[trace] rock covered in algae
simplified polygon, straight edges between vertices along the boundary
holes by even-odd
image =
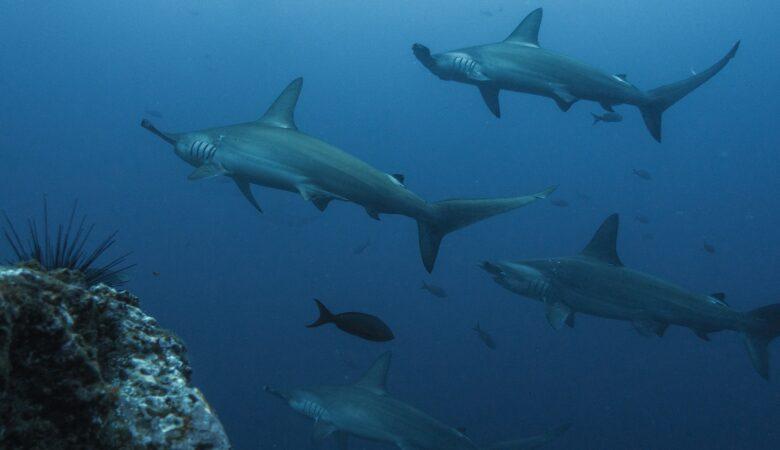
[[[191,385],[185,346],[179,338],[159,326],[154,318],[142,313],[136,296],[101,285],[86,288],[78,282],[78,274],[64,270],[47,273],[37,270],[34,264],[26,267],[0,267],[0,448],[48,449],[227,449],[231,448],[223,427],[199,390]]]

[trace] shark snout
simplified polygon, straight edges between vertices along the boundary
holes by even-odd
[[[177,139],[173,134],[164,132],[160,130],[155,126],[147,119],[142,119],[141,126],[162,139],[172,145],[177,146]]]
[[[506,275],[500,265],[493,263],[489,261],[483,261],[477,265],[484,270],[492,275],[497,276],[501,276]]]
[[[434,70],[436,66],[436,61],[431,54],[430,49],[423,45],[418,43],[414,43],[412,47],[413,52],[416,57],[424,66],[430,70]]]

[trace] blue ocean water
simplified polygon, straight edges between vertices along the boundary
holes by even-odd
[[[483,259],[515,259],[574,254],[584,245],[604,217],[615,211],[624,216],[618,248],[626,265],[664,277],[698,292],[726,292],[733,307],[742,311],[778,301],[778,130],[774,103],[780,82],[778,2],[685,1],[567,2],[434,0],[423,2],[188,0],[117,2],[78,0],[67,2],[0,2],[0,92],[0,207],[17,219],[39,214],[42,195],[47,194],[54,215],[64,216],[75,197],[102,232],[120,228],[119,248],[132,251],[136,266],[127,287],[141,297],[143,308],[187,341],[196,383],[215,407],[236,448],[308,449],[311,423],[262,391],[263,384],[289,387],[353,381],[381,351],[393,350],[390,392],[452,426],[464,426],[477,443],[535,434],[569,421],[573,429],[549,448],[773,449],[780,436],[780,388],[755,374],[738,334],[723,331],[706,344],[687,330],[672,327],[663,339],[641,338],[628,324],[579,315],[576,329],[551,330],[540,304],[500,289],[476,264]],[[390,173],[405,173],[407,186],[428,200],[525,194],[559,183],[558,197],[572,204],[564,209],[540,202],[446,237],[432,276],[421,266],[414,222],[404,217],[384,216],[378,223],[353,204],[335,202],[323,214],[293,194],[254,188],[266,214],[259,215],[230,183],[186,181],[190,169],[167,146],[138,126],[141,118],[160,112],[155,122],[166,130],[190,130],[251,120],[260,116],[289,81],[300,75],[306,80],[295,118],[300,129],[337,146]],[[475,88],[436,79],[415,60],[410,45],[419,41],[439,51],[503,39],[530,10],[544,5],[541,44],[614,73],[624,73],[640,88],[651,88],[686,77],[718,60],[738,38],[743,45],[729,67],[664,114],[664,144],[653,142],[634,107],[619,107],[624,123],[590,125],[598,105],[581,101],[564,114],[549,99],[503,92],[501,120],[492,118]],[[315,296],[336,311],[359,310],[378,315],[392,327],[397,339],[385,344],[362,342],[331,327],[305,329],[316,317]],[[489,351],[470,329],[477,321],[497,339],[497,351]],[[424,279],[448,289],[449,299],[439,300],[418,289]],[[651,171],[651,183],[631,175],[633,167]],[[372,244],[360,255],[352,249],[370,238]],[[632,220],[638,213],[652,218],[648,225]],[[704,241],[716,246],[715,255],[702,250]],[[353,449],[383,447],[354,442]],[[772,375],[780,379],[777,354]]]

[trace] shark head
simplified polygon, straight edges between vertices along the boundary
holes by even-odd
[[[322,400],[318,394],[312,390],[306,389],[296,389],[288,391],[283,391],[277,390],[269,386],[265,386],[263,390],[283,400],[295,411],[307,417],[317,420],[321,419],[325,410],[322,404]]]
[[[216,152],[221,139],[219,137],[215,138],[204,132],[178,133],[171,133],[161,131],[148,120],[144,119],[141,124],[141,126],[170,144],[174,146],[174,152],[183,160],[192,166],[199,167],[208,162],[212,159]]]
[[[509,290],[523,296],[536,299],[542,299],[550,287],[550,281],[546,275],[537,269],[527,264],[516,262],[501,261],[497,262],[484,261],[480,265],[481,268],[493,276],[495,282]]]
[[[472,57],[464,52],[458,51],[448,52],[432,55],[430,51],[426,46],[415,43],[412,48],[415,55],[420,62],[433,73],[443,80],[451,80],[469,83],[489,81],[488,77],[484,75],[481,65]]]

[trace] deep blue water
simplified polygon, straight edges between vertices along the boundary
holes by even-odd
[[[753,371],[739,335],[723,331],[706,344],[686,329],[672,328],[663,339],[642,338],[628,324],[579,315],[575,330],[552,331],[540,304],[502,290],[475,264],[484,259],[515,259],[574,254],[584,245],[603,218],[614,211],[624,215],[618,248],[624,263],[702,292],[726,292],[733,308],[744,310],[779,301],[778,130],[776,104],[780,78],[778,3],[687,0],[567,2],[438,0],[425,2],[301,1],[100,1],[1,1],[0,25],[0,207],[19,220],[39,213],[43,193],[61,218],[75,197],[103,232],[120,228],[119,248],[133,251],[134,268],[128,288],[141,297],[143,307],[187,342],[196,381],[219,414],[236,448],[308,449],[311,423],[262,391],[262,385],[292,386],[353,381],[382,350],[394,351],[390,392],[453,426],[464,426],[478,443],[534,434],[564,422],[573,422],[571,432],[548,448],[773,449],[780,438],[780,355],[775,355],[774,381],[766,382]],[[559,183],[558,197],[572,203],[567,209],[540,202],[446,237],[433,275],[428,277],[419,259],[415,224],[407,218],[386,216],[378,223],[353,204],[334,202],[323,215],[296,195],[254,188],[266,214],[259,215],[230,183],[186,181],[191,169],[164,144],[137,125],[149,109],[164,114],[154,121],[167,130],[188,130],[252,120],[260,116],[288,82],[299,75],[306,80],[295,118],[300,129],[347,151],[390,173],[405,173],[407,186],[428,200],[525,194]],[[624,123],[590,125],[594,103],[581,102],[564,114],[549,99],[503,92],[503,119],[492,118],[475,88],[439,80],[414,60],[410,44],[421,41],[435,52],[503,39],[529,11],[545,6],[540,43],[614,73],[626,73],[633,84],[650,89],[711,65],[741,38],[740,53],[720,74],[664,114],[664,144],[653,142],[634,107],[621,106]],[[316,316],[315,295],[335,311],[358,310],[380,315],[394,330],[397,340],[385,345],[360,341],[331,327],[304,329]],[[469,329],[478,321],[496,337],[498,350],[489,352]],[[423,279],[447,288],[451,298],[440,301],[418,290]],[[655,180],[646,183],[631,174],[632,167],[650,170]],[[370,238],[373,244],[360,256],[351,249]],[[640,212],[653,220],[646,226],[632,220]],[[718,249],[712,256],[701,249],[705,240]],[[353,448],[381,448],[355,442]]]

